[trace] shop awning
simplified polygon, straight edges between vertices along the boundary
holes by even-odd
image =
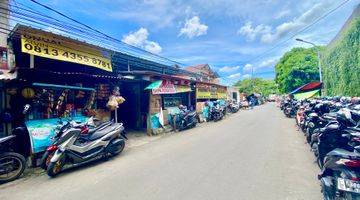
[[[164,80],[160,80],[152,83],[145,88],[145,90],[149,90],[151,89],[153,94],[174,94],[179,93],[188,92],[192,91],[190,87],[191,86],[183,85],[176,85],[169,81]]]
[[[151,89],[155,89],[160,87],[162,83],[162,80],[158,80],[160,81],[156,81],[152,83],[145,88],[145,90]]]
[[[292,91],[290,94],[293,94],[306,92],[314,90],[320,90],[322,87],[322,83],[320,82],[311,82],[309,83],[308,83]]]
[[[300,93],[298,93],[294,94],[294,98],[298,100],[310,98],[314,97],[319,96],[320,92],[319,88],[318,90],[314,90],[306,92]]]

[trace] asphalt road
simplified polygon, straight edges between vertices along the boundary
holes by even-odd
[[[58,200],[79,199],[96,200],[100,199],[153,200],[247,200],[280,200],[284,199],[291,200],[317,200],[321,199],[320,187],[316,177],[319,171],[314,162],[314,158],[305,142],[304,138],[296,129],[294,120],[285,118],[274,104],[270,103],[251,110],[242,111],[216,123],[208,123],[194,129],[170,135],[138,147],[127,149],[117,158],[68,171],[53,179],[49,178],[45,175],[18,181],[7,185],[0,186],[0,200],[38,200],[46,199]]]

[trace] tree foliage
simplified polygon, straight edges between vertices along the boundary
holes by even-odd
[[[280,61],[276,64],[275,69],[276,74],[275,81],[278,84],[280,93],[288,93],[297,88],[305,84],[310,82],[319,80],[318,65],[318,61],[317,52],[315,48],[293,48],[292,50],[284,54]]]
[[[324,66],[323,68],[324,76],[324,84],[325,90],[327,95],[337,95],[360,96],[360,17],[358,17],[353,19],[349,26],[341,34],[336,42],[327,47],[323,53],[322,62]]]
[[[248,94],[257,93],[259,93],[265,96],[269,96],[267,95],[272,94],[278,93],[278,92],[277,86],[274,80],[269,80],[261,78],[255,78],[253,79],[246,79],[238,81],[235,85],[239,90],[240,92]]]

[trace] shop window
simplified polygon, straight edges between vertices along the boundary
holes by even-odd
[[[175,107],[181,105],[179,104],[183,104],[182,99],[181,97],[164,97],[164,108]]]

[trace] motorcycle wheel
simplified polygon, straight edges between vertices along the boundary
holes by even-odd
[[[62,170],[63,167],[65,163],[65,159],[61,158],[58,161],[54,162],[50,162],[50,163],[47,168],[46,173],[47,171],[48,176],[53,177],[57,176]]]
[[[334,193],[331,189],[331,191],[326,190],[326,186],[322,183],[321,184],[321,190],[323,197],[324,200],[334,200],[336,198]]]
[[[319,157],[318,155],[317,159],[317,163],[320,169],[324,168],[323,167],[323,164],[320,158]]]
[[[42,157],[40,163],[40,167],[45,170],[46,170],[50,163],[50,161],[54,154],[54,152],[49,153],[51,152],[46,151]]]
[[[312,144],[312,150],[314,153],[315,157],[318,157],[318,147],[316,143]]]
[[[112,156],[115,156],[121,153],[125,147],[125,142],[121,143],[115,151],[111,152],[110,152]]]
[[[358,194],[354,194],[346,192],[344,195],[345,196],[344,199],[347,200],[356,200],[360,199],[360,196]]]
[[[25,157],[20,154],[13,152],[7,152],[0,155],[0,184],[12,181],[16,179],[24,172],[26,165]]]

